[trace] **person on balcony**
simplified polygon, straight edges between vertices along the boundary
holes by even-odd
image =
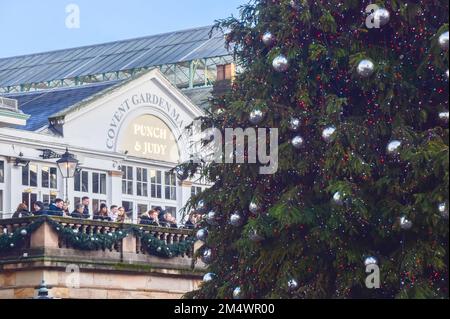
[[[53,216],[57,216],[62,217],[64,216],[64,212],[63,210],[64,206],[64,202],[62,199],[58,198],[59,199],[56,199],[54,203],[50,204],[49,208],[44,212],[44,215]]]
[[[82,205],[84,206],[84,210],[83,215],[88,215],[90,216],[89,208],[90,202],[90,198],[86,196],[85,195],[82,199]]]
[[[85,215],[85,206],[82,204],[78,204],[75,206],[75,210],[72,212],[71,217],[79,219],[89,219],[90,217],[90,215]]]
[[[43,214],[45,210],[45,206],[43,202],[38,201],[33,204],[34,211],[33,209],[33,215],[38,216]]]
[[[28,210],[28,206],[24,203],[21,203],[17,208],[16,212],[13,214],[13,218],[21,218],[33,216],[31,212]]]
[[[144,212],[139,218],[139,224],[144,225],[152,225],[152,220],[150,215],[151,211],[147,211],[149,212]]]
[[[112,222],[116,222],[118,217],[118,207],[117,205],[113,205],[110,207],[109,216]]]
[[[121,207],[118,208],[118,213],[116,221],[118,223],[130,223],[130,221],[126,213],[125,208]]]
[[[106,204],[104,203],[102,203],[98,212],[94,216],[94,220],[111,221],[111,218],[109,217],[108,208]]]
[[[193,212],[191,212],[187,221],[184,226],[184,228],[190,229],[194,229],[198,227],[197,213]]]

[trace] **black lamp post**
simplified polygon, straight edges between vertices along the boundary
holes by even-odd
[[[65,193],[66,202],[68,202],[68,180],[69,178],[73,178],[78,167],[78,165],[79,161],[75,158],[73,154],[69,153],[68,149],[66,149],[66,151],[57,162],[57,164],[62,175],[65,180],[65,185],[66,195]]]

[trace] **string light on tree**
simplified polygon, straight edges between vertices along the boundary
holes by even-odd
[[[236,287],[233,291],[233,299],[238,300],[242,298],[242,291],[240,287]]]

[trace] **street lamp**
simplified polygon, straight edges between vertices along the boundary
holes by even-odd
[[[68,202],[68,180],[69,178],[73,178],[78,167],[78,165],[79,161],[75,158],[73,154],[69,153],[67,148],[66,147],[66,151],[57,162],[56,162],[62,175],[65,180],[66,184],[66,202]]]

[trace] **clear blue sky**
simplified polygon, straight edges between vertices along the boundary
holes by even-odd
[[[5,57],[86,45],[137,37],[213,24],[214,20],[227,17],[232,14],[238,14],[238,7],[249,1],[245,0],[80,0],[0,0],[0,57]],[[66,28],[66,20],[69,15],[66,11],[66,6],[73,3],[80,8],[80,28]]]

